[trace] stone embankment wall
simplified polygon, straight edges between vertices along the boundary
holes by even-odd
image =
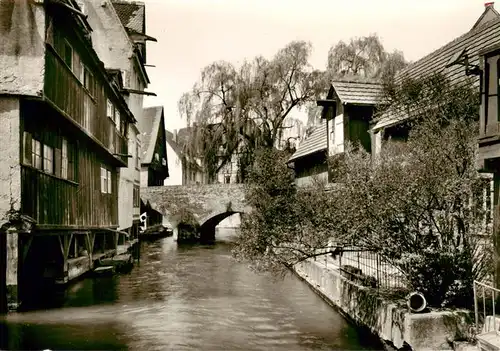
[[[410,313],[408,309],[399,307],[395,304],[384,300],[376,295],[372,289],[358,285],[341,276],[338,270],[325,267],[322,263],[310,260],[295,265],[295,272],[330,303],[339,309],[342,313],[355,322],[368,328],[382,339],[398,349],[402,348],[407,344],[414,350],[441,350],[452,349],[449,342],[464,339],[468,327],[469,311],[456,311],[432,312],[417,314]]]

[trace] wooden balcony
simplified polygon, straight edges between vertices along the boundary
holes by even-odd
[[[126,138],[120,134],[114,126],[114,124],[106,115],[106,102],[107,98],[100,82],[95,82],[94,96],[80,81],[49,44],[46,55],[44,94],[46,99],[50,101],[54,106],[102,147],[106,149],[111,155],[128,155],[128,144]],[[127,158],[123,156],[113,156],[123,163],[127,164]]]

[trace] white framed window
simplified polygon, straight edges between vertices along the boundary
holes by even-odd
[[[112,190],[112,181],[111,172],[107,169],[105,167],[101,166],[101,192],[106,194],[111,194]]]
[[[38,169],[42,169],[42,145],[40,141],[33,139],[32,140],[32,158],[31,162],[32,166]]]
[[[130,86],[129,85],[127,81],[127,71],[125,70],[121,70],[122,78],[123,82],[123,86],[126,87]]]
[[[110,132],[109,139],[109,148],[114,154],[115,150],[115,128],[113,124],[110,124],[109,127]]]
[[[80,59],[79,64],[79,79],[82,84],[84,84],[85,74],[85,67],[82,61]]]
[[[84,121],[83,125],[86,129],[90,130],[91,116],[92,101],[91,101],[90,97],[85,94],[84,99]]]
[[[120,113],[116,108],[115,110],[115,118],[116,128],[119,132],[120,131],[121,117]]]
[[[138,170],[140,167],[140,155],[139,140],[137,140],[136,143],[136,165],[135,165]]]
[[[43,145],[43,170],[49,174],[53,174],[54,172],[54,150],[51,146]]]
[[[107,117],[111,119],[113,122],[114,124],[114,106],[110,100],[108,98],[107,100]]]
[[[110,194],[112,193],[112,178],[111,173],[108,169],[107,172],[107,193]]]
[[[61,177],[65,179],[68,179],[68,146],[67,141],[64,137],[62,140],[61,159]]]

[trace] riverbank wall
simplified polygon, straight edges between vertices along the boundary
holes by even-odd
[[[322,263],[312,260],[307,260],[297,264],[294,268],[295,273],[308,284],[331,305],[356,324],[368,328],[371,332],[379,337],[389,349],[436,350],[453,350],[458,341],[466,338],[470,320],[470,311],[435,311],[417,314],[411,313],[408,309],[381,298],[373,289],[359,285],[343,277],[338,269],[325,267]]]

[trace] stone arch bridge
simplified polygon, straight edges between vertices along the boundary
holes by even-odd
[[[251,208],[245,204],[244,187],[242,184],[204,184],[202,185],[176,186],[165,186],[147,187],[141,188],[141,198],[144,203],[164,216],[164,221],[170,224],[177,236],[179,241],[188,240],[190,235],[198,235],[197,239],[204,241],[210,241],[215,239],[215,226],[224,219],[236,213],[244,214],[250,212]],[[189,227],[194,228],[195,234],[183,234],[182,232],[188,223],[186,223],[186,218],[190,219]]]

